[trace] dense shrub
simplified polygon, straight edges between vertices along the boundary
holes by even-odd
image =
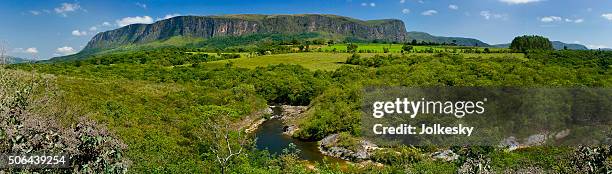
[[[103,171],[111,173],[126,173],[130,162],[122,156],[126,146],[103,127],[89,120],[83,116],[76,115],[68,109],[62,107],[59,100],[60,94],[54,86],[52,77],[42,77],[21,72],[9,71],[0,68],[0,153],[30,154],[35,153],[60,154],[68,154],[70,158],[69,168],[65,169],[9,169],[8,172],[43,172],[66,173],[95,173]],[[64,125],[58,116],[66,118],[77,117],[79,121],[72,126]]]

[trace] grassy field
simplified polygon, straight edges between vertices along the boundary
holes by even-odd
[[[338,68],[343,65],[346,60],[351,54],[347,53],[320,53],[312,52],[310,53],[294,53],[286,54],[268,55],[250,58],[246,57],[236,59],[216,61],[205,63],[205,66],[210,67],[220,67],[230,62],[232,62],[234,66],[245,68],[250,68],[263,67],[268,65],[281,64],[296,64],[304,66],[306,68],[313,70],[333,70]],[[363,54],[363,56],[372,56],[376,54]]]
[[[210,56],[219,56],[219,54],[220,53],[218,53],[208,52],[186,52],[184,53],[197,55],[206,54]],[[247,53],[221,53],[220,54],[224,54],[222,55],[229,54],[238,54],[242,56],[243,57],[247,57],[251,54]]]
[[[357,50],[373,50],[377,52],[383,52],[383,48],[389,48],[389,51],[397,53],[401,52],[403,44],[383,44],[369,43],[365,44],[361,43],[356,43],[358,46]],[[413,46],[414,51],[422,50],[426,50],[432,48],[437,51],[441,51],[448,50],[452,51],[454,49],[464,49],[467,47],[457,46]],[[321,49],[323,51],[332,51],[336,48],[336,51],[346,51],[347,45],[348,44],[333,44],[335,45],[326,46],[322,46]],[[503,50],[506,48],[489,48],[492,51]],[[486,48],[482,47],[469,47],[472,48],[477,48],[482,51]]]
[[[283,64],[297,64],[312,70],[334,70],[345,64],[344,63],[351,54],[349,53],[335,53],[313,52],[309,52],[305,53],[297,53],[281,54],[260,56],[251,58],[243,56],[243,58],[224,60],[210,62],[203,64],[208,68],[212,68],[223,67],[226,63],[232,62],[234,66],[252,69],[258,67],[264,67],[268,65]],[[524,54],[520,53],[493,53],[487,54],[465,53],[460,53],[467,58],[486,59],[492,57],[510,57],[522,59],[524,58]],[[359,53],[363,57],[371,57],[375,55],[388,55],[383,53]],[[435,53],[411,53],[405,55],[412,55],[429,56],[437,54]],[[390,53],[398,55],[400,53]]]

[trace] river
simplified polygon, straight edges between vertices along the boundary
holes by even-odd
[[[284,125],[281,119],[277,118],[273,118],[262,123],[256,131],[256,135],[257,139],[256,146],[259,149],[263,150],[267,149],[270,153],[279,155],[282,154],[283,149],[287,149],[290,143],[296,144],[296,148],[300,150],[299,157],[304,160],[307,160],[311,162],[322,162],[324,158],[327,158],[328,162],[336,163],[340,162],[344,163],[345,161],[341,159],[325,155],[320,152],[318,148],[318,144],[316,141],[312,142],[295,139],[287,135],[283,134],[283,129]],[[280,115],[282,112],[281,107],[273,107],[273,115]]]

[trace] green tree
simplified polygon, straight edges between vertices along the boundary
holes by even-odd
[[[402,47],[402,50],[406,52],[411,52],[413,50],[413,46],[406,44],[405,43]]]
[[[537,35],[530,36],[527,35],[523,36],[515,37],[510,46],[511,49],[515,51],[521,52],[525,52],[535,50],[553,50],[553,48],[552,44],[549,39],[541,36],[535,36]]]
[[[347,52],[351,53],[355,53],[357,50],[358,46],[355,44],[354,44],[351,43],[347,45]]]

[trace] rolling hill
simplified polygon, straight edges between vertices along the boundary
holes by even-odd
[[[483,47],[490,46],[490,45],[479,40],[471,38],[456,37],[452,37],[434,36],[427,33],[423,32],[412,31],[407,33],[407,37],[406,41],[409,42],[413,40],[415,40],[419,42],[421,41],[439,43],[454,43],[458,45],[465,46],[478,46]]]
[[[9,64],[13,64],[22,63],[29,62],[32,61],[24,58],[22,58],[12,56],[7,56],[7,63]]]

